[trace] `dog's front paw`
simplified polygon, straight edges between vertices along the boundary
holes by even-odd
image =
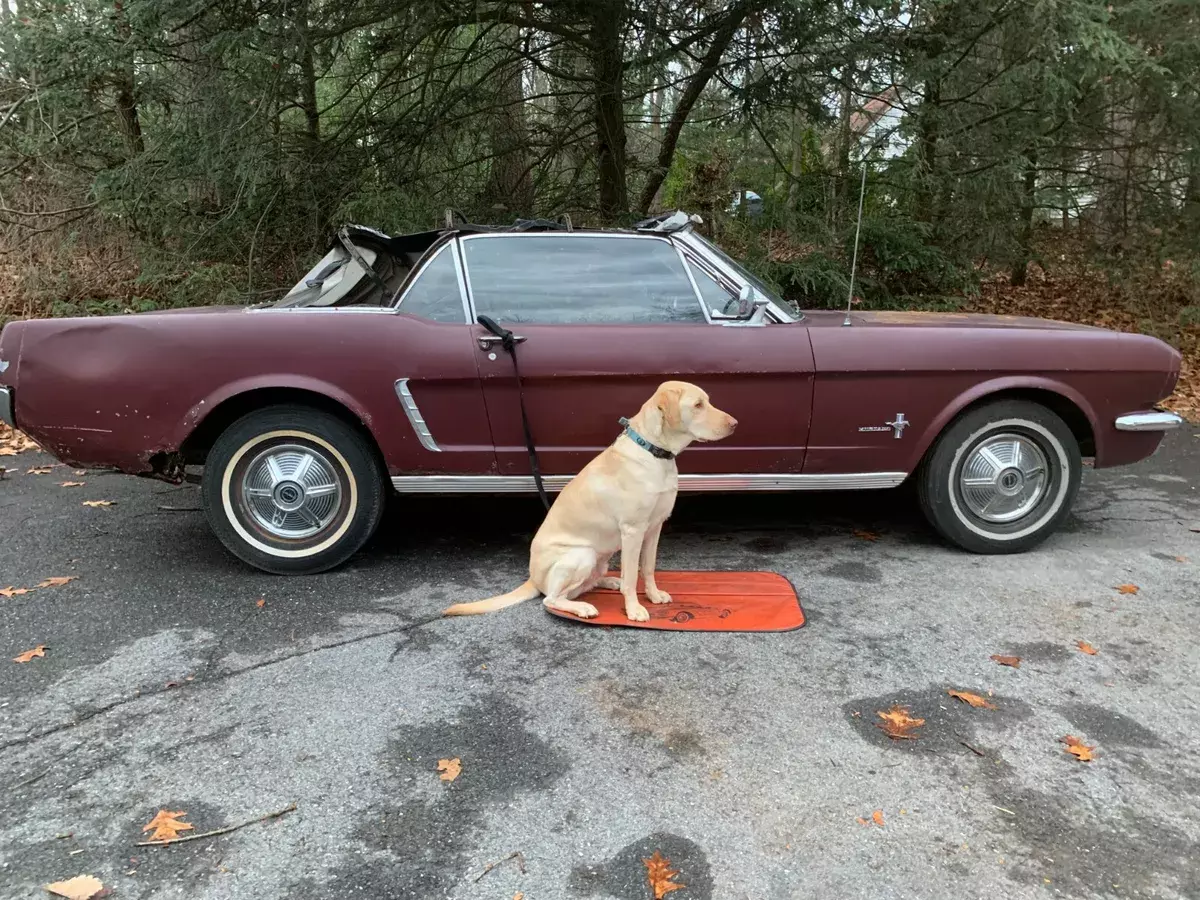
[[[644,622],[650,620],[650,615],[647,609],[639,603],[629,604],[627,603],[625,609],[628,620],[639,622]]]
[[[579,602],[575,611],[578,616],[582,618],[592,618],[598,616],[599,612],[595,606],[589,603],[583,602]]]
[[[647,591],[647,597],[652,603],[659,604],[668,604],[672,602],[672,598],[670,594],[662,590],[658,590],[653,592]]]
[[[607,590],[619,591],[621,588],[621,583],[620,578],[616,577],[607,576],[599,579],[596,583],[595,587]]]

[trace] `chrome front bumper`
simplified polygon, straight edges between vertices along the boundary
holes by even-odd
[[[1116,430],[1138,432],[1171,430],[1180,426],[1184,420],[1178,415],[1170,412],[1154,410],[1127,414],[1117,417],[1115,421]]]
[[[0,387],[0,420],[10,426],[15,426],[13,411],[12,388],[8,387]]]

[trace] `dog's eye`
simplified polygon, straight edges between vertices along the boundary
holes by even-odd
[[[694,403],[694,407],[698,409],[702,407],[704,403],[703,399],[699,399]]]

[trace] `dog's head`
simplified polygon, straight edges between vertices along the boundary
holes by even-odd
[[[714,441],[725,438],[732,434],[737,424],[737,420],[725,412],[712,405],[706,392],[694,384],[681,381],[668,381],[661,384],[646,406],[653,408],[659,415],[664,433],[686,436],[691,440]]]

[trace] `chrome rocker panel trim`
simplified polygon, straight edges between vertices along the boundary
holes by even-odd
[[[1175,413],[1155,410],[1157,411],[1141,412],[1128,414],[1117,417],[1115,421],[1116,430],[1138,432],[1173,430],[1183,424],[1183,418]]]
[[[415,400],[408,386],[409,378],[401,378],[395,382],[395,390],[408,419],[422,446],[426,449],[433,452],[442,452],[440,448],[433,437],[430,430],[422,416]]]
[[[789,475],[743,474],[723,474],[709,475],[683,474],[678,477],[680,491],[717,492],[878,489],[896,487],[906,479],[907,472],[873,472],[871,473]],[[506,493],[532,493],[536,490],[532,476],[403,475],[391,477],[396,492],[446,494],[473,493],[495,494]],[[546,475],[543,480],[547,491],[560,492],[574,475]]]

